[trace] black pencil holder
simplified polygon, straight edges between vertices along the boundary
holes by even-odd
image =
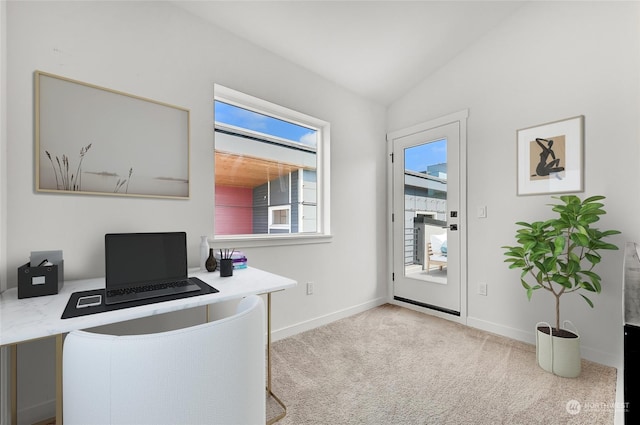
[[[231,259],[221,259],[219,263],[220,272],[220,276],[223,277],[228,277],[233,275],[233,260]]]

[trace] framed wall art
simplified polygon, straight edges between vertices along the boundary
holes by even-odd
[[[583,175],[584,115],[570,118],[523,129],[517,131],[517,195],[527,195],[578,192],[583,191]]]
[[[190,112],[186,109],[39,71],[35,71],[35,139],[36,191],[65,193],[174,198],[189,198],[189,128]]]

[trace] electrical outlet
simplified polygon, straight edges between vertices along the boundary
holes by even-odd
[[[487,294],[487,284],[482,282],[480,283],[478,283],[478,294],[481,295],[486,296]]]
[[[314,284],[313,282],[307,282],[307,295],[311,295],[313,294]]]

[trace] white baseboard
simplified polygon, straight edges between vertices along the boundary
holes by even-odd
[[[518,329],[509,327],[473,317],[467,317],[467,324],[472,327],[527,343],[531,344],[535,344],[535,335],[534,331],[525,331]],[[588,347],[583,344],[580,348],[582,357],[587,360],[608,366],[617,368],[620,372],[622,368],[622,359],[614,355]]]
[[[401,306],[423,312],[427,309],[413,307],[404,303],[397,303],[382,297],[361,304],[308,320],[300,323],[276,330],[272,331],[272,340],[276,341],[332,322],[367,310],[389,302]],[[535,343],[535,335],[533,331],[524,331],[520,329],[510,327],[473,317],[466,317],[466,323],[468,326],[503,336],[534,345]],[[581,353],[583,358],[597,363],[616,368],[619,376],[623,370],[623,360],[610,353],[603,352],[583,345],[581,348]],[[451,320],[450,315],[438,314],[440,312],[430,311],[428,313]],[[456,317],[454,321],[465,323]]]
[[[272,341],[276,341],[306,331],[310,330],[353,315],[387,303],[386,297],[382,297],[345,309],[334,312],[276,330],[272,330]]]
[[[483,330],[530,344],[535,344],[535,334],[532,332],[528,332],[498,324],[484,320],[468,316],[467,321],[468,326]]]

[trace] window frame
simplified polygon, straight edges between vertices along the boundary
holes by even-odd
[[[291,233],[291,224],[292,226],[291,217],[291,204],[286,205],[268,206],[268,226],[269,234],[271,234],[271,230],[287,230],[287,233]],[[274,212],[281,212],[286,211],[287,223],[274,223],[273,220],[274,216],[273,215]]]
[[[218,101],[282,120],[317,130],[316,161],[317,187],[316,192],[316,203],[317,225],[316,232],[232,235],[215,235],[209,236],[209,243],[214,247],[252,247],[317,243],[322,243],[331,241],[330,222],[330,123],[308,115],[241,92],[218,84],[214,84],[214,101]],[[214,139],[213,143],[215,159],[215,130],[216,124],[214,111]],[[215,171],[214,169],[213,192],[215,200]],[[212,219],[215,221],[215,201]]]

